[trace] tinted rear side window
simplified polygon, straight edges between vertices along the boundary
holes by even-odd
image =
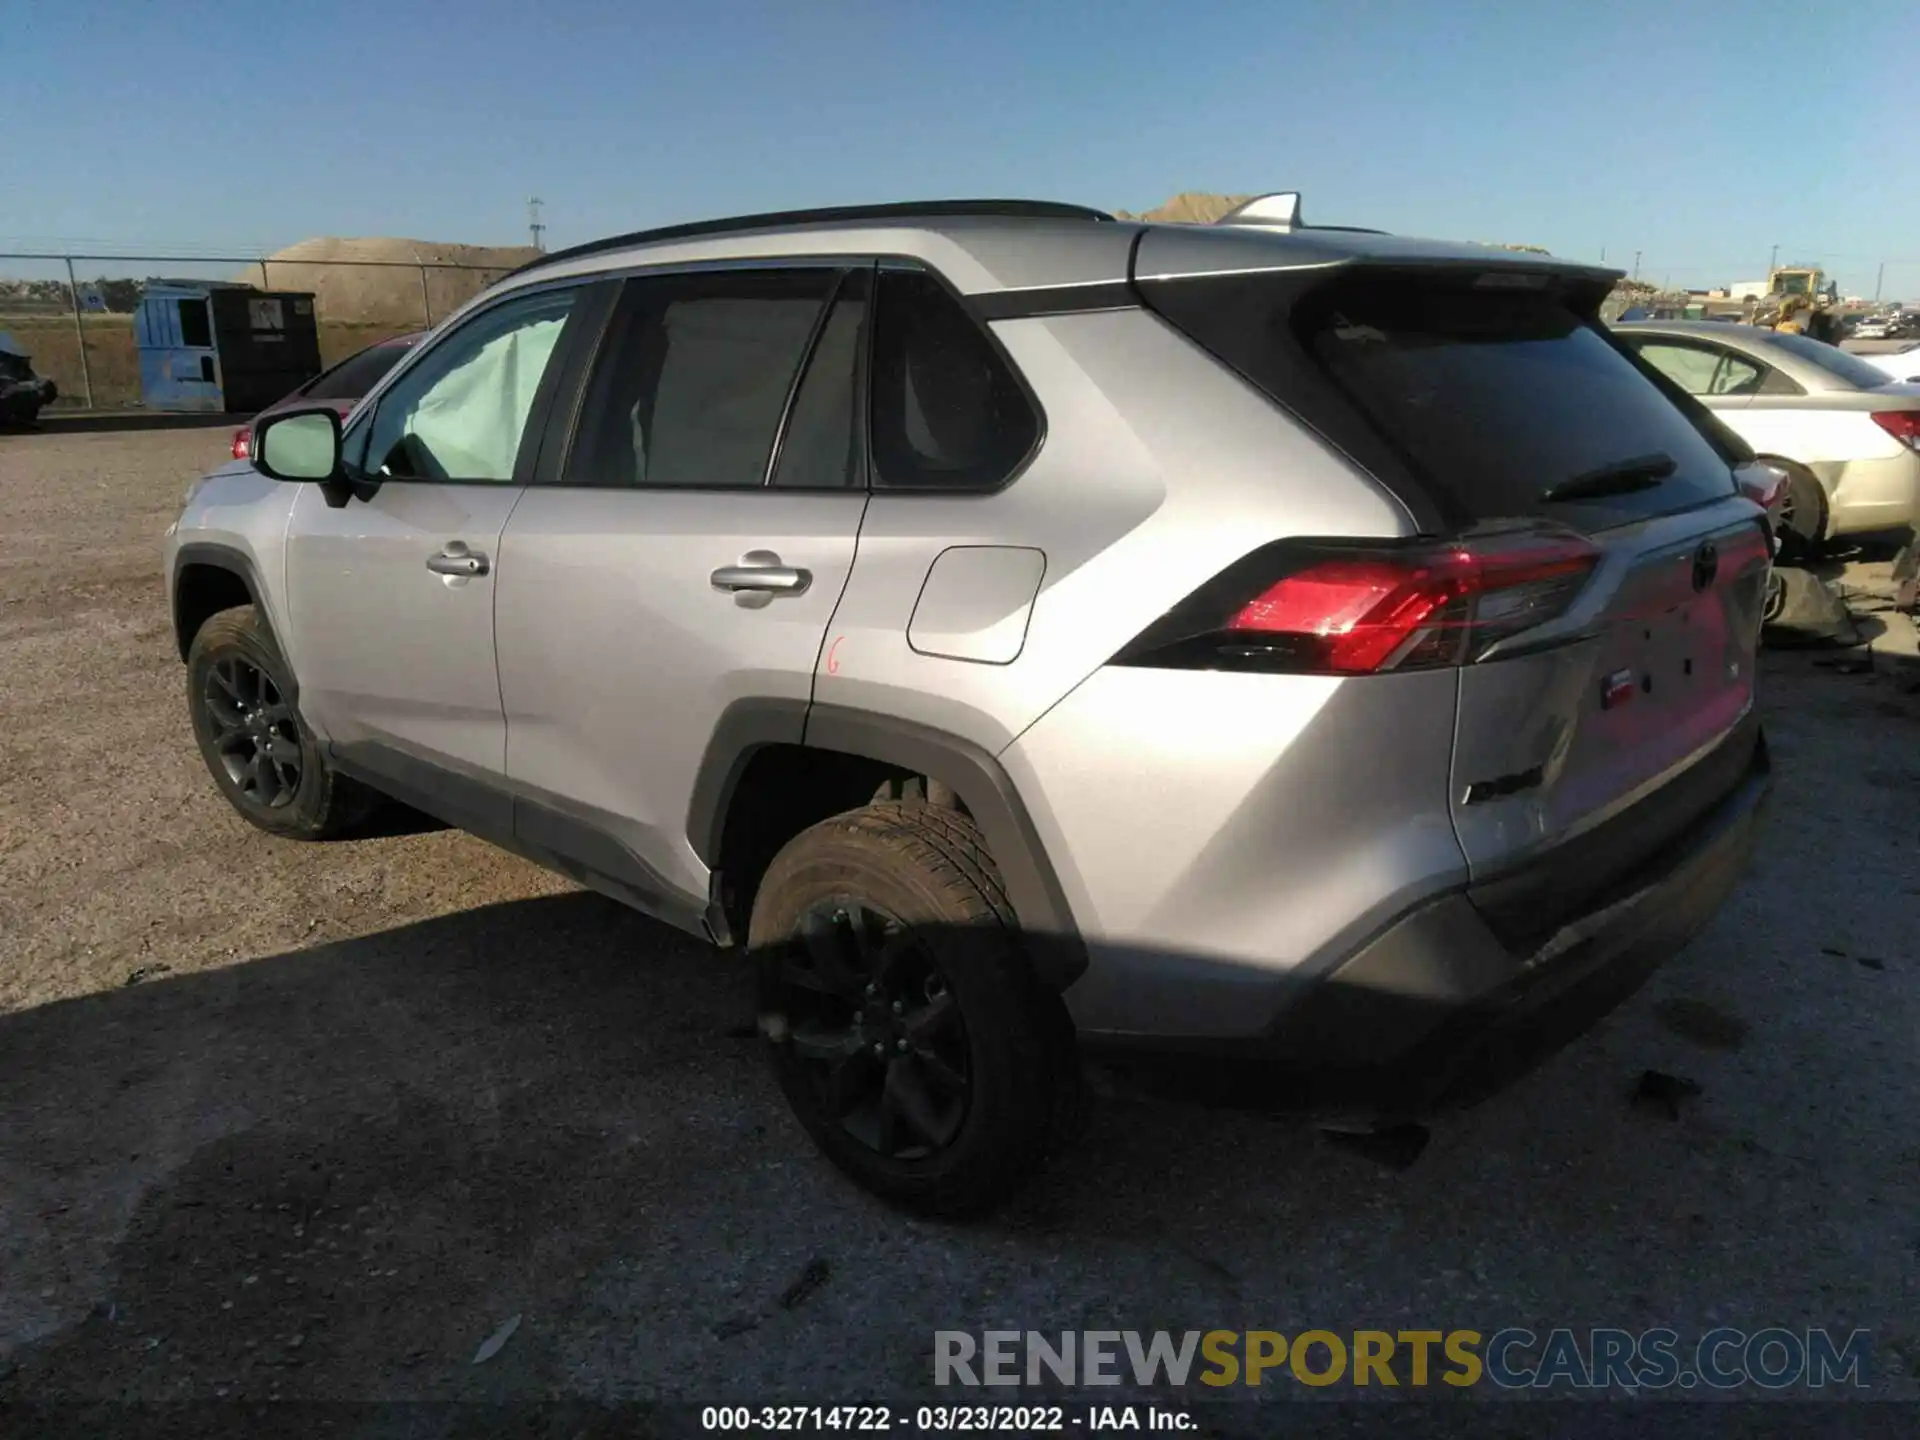
[[[1039,439],[1040,420],[1032,402],[988,335],[944,285],[924,272],[882,269],[878,282],[871,376],[872,479],[876,487],[987,491],[1001,486],[1024,461]]]
[[[1416,473],[1476,519],[1543,514],[1586,528],[1602,528],[1719,499],[1733,490],[1730,468],[1691,420],[1599,332],[1550,294],[1483,291],[1410,282],[1367,281],[1345,285],[1301,316],[1300,337],[1327,372],[1408,460]],[[1577,500],[1549,501],[1550,489],[1649,456],[1671,460],[1670,472],[1642,490]]]
[[[622,487],[737,488],[762,486],[793,387],[840,272],[826,269],[726,271],[630,280],[610,323],[586,392],[578,431],[564,483]]]
[[[357,400],[364,396],[407,354],[410,347],[379,343],[353,355],[314,380],[304,393],[307,398],[318,400]]]

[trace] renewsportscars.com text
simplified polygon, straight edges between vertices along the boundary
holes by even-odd
[[[937,1385],[1006,1387],[1027,1385],[1256,1387],[1273,1381],[1311,1386],[1470,1387],[1662,1390],[1867,1386],[1870,1336],[1864,1331],[1718,1328],[1688,1341],[1673,1329],[1558,1328],[1542,1333],[1512,1326],[1498,1330],[1359,1330],[1138,1332],[937,1331],[934,1338],[934,1380]]]

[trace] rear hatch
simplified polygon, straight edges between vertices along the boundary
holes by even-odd
[[[1515,593],[1531,608],[1517,622],[1460,621],[1476,628],[1450,658],[1460,666],[1449,807],[1484,910],[1509,944],[1528,948],[1629,884],[1743,779],[1755,759],[1754,664],[1771,550],[1756,507],[1739,493],[1732,470],[1747,456],[1699,406],[1626,354],[1594,318],[1610,279],[1606,272],[1486,259],[1354,261],[1267,274],[1153,275],[1152,232],[1141,248],[1140,289],[1154,311],[1326,437],[1402,499],[1422,532],[1466,554],[1515,555],[1515,541],[1574,558],[1573,583]]]

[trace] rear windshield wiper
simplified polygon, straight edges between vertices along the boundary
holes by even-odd
[[[1559,482],[1541,492],[1540,499],[1547,502],[1598,498],[1635,492],[1656,487],[1677,469],[1674,458],[1663,452],[1655,452],[1610,463]]]

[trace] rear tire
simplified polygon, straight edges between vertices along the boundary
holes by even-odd
[[[203,759],[222,794],[241,816],[263,831],[288,838],[317,840],[335,837],[364,821],[380,802],[376,793],[334,772],[294,706],[291,672],[256,607],[244,606],[219,612],[208,619],[193,638],[188,655],[188,701],[196,739]]]
[[[958,812],[916,803],[881,802],[829,819],[795,836],[777,855],[756,893],[748,939],[759,966],[761,1019],[776,1076],[803,1127],[829,1160],[868,1190],[899,1206],[949,1219],[980,1214],[1018,1189],[1071,1128],[1079,1103],[1079,1067],[1064,1006],[1033,977],[997,868],[973,822]]]
[[[1790,562],[1804,561],[1816,553],[1826,537],[1828,506],[1824,490],[1815,476],[1801,464],[1779,457],[1767,456],[1763,460],[1784,470],[1789,478],[1782,518],[1781,559]]]

